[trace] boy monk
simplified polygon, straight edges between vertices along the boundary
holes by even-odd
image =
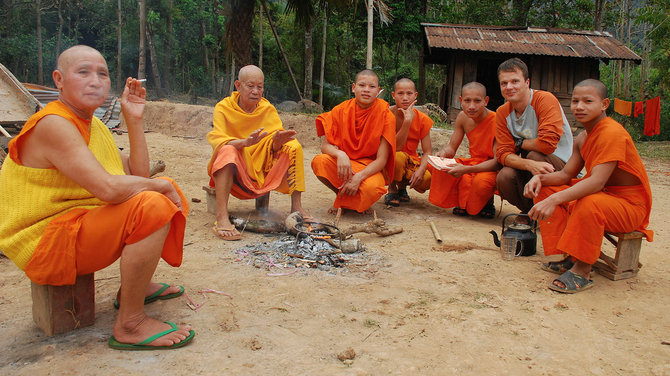
[[[321,153],[312,160],[311,166],[318,179],[337,194],[329,213],[335,213],[338,208],[351,209],[361,213],[368,212],[370,207],[386,192],[386,185],[393,177],[395,145],[395,118],[386,101],[376,98],[380,91],[379,78],[373,70],[363,70],[356,75],[355,81],[352,85],[352,91],[355,97],[336,106],[329,112],[319,115],[316,120],[317,135],[322,137]]]
[[[188,202],[174,182],[167,179],[149,179],[149,156],[142,123],[146,92],[137,79],[128,78],[121,98],[122,110],[128,129],[130,155],[120,155],[109,130],[93,113],[104,102],[111,87],[107,65],[102,55],[91,47],[80,45],[65,50],[58,59],[57,67],[52,76],[59,93],[59,99],[50,103],[26,122],[19,135],[9,142],[9,153],[0,172],[0,246],[7,256],[37,284],[73,285],[77,276],[93,273],[120,259],[121,285],[117,298],[119,309],[108,346],[128,351],[182,347],[195,336],[189,325],[178,325],[149,317],[142,307],[148,302],[176,297],[184,292],[183,287],[150,283],[160,257],[173,266],[180,266],[182,259],[183,241]]]
[[[470,158],[461,158],[455,159],[458,163],[447,172],[432,169],[432,180],[429,201],[435,205],[445,208],[454,208],[453,213],[460,216],[477,215],[486,218],[493,218],[495,214],[495,208],[493,198],[496,186],[496,175],[500,165],[495,158],[495,112],[489,110],[486,106],[489,100],[484,86],[477,82],[471,82],[463,86],[461,95],[459,99],[463,109],[457,116],[453,134],[448,145],[436,155],[440,157],[453,158],[464,136],[468,137]]]
[[[213,118],[213,130],[207,134],[207,139],[214,150],[208,166],[208,172],[210,176],[210,186],[215,188],[217,207],[216,221],[213,228],[214,233],[223,240],[239,240],[242,236],[229,220],[228,203],[230,194],[240,199],[258,198],[274,190],[291,195],[291,212],[299,211],[304,217],[308,217],[301,204],[301,193],[305,191],[303,157],[303,151],[299,142],[295,139],[296,131],[283,129],[282,122],[274,106],[263,97],[264,83],[264,75],[261,69],[253,65],[248,65],[240,69],[235,85],[236,91],[216,105]]]
[[[389,109],[395,114],[396,124],[396,142],[395,167],[392,181],[389,186],[385,201],[387,205],[399,207],[400,202],[409,202],[409,197],[406,189],[407,185],[423,194],[430,186],[431,175],[427,168],[428,163],[427,158],[432,152],[430,132],[433,122],[431,118],[413,107],[418,94],[413,81],[407,78],[403,78],[395,82],[394,89],[391,94],[396,104]],[[420,158],[416,150],[420,141],[423,154]]]
[[[543,264],[543,269],[561,274],[549,287],[553,290],[566,293],[579,292],[594,285],[590,278],[592,266],[600,256],[603,232],[625,233],[635,231],[643,232],[649,242],[653,240],[653,232],[647,229],[652,200],[649,181],[643,164],[629,133],[618,123],[605,115],[610,103],[605,85],[596,79],[587,79],[577,84],[572,93],[571,110],[576,120],[584,126],[585,131],[576,138],[572,155],[563,169],[554,173],[535,175],[523,189],[526,196],[534,199],[535,204],[529,212],[531,219],[539,220],[545,255],[566,253],[568,257],[562,261]],[[583,168],[587,169],[583,179],[574,179]]]

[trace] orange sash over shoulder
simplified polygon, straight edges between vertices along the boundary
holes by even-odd
[[[651,210],[652,198],[649,180],[644,165],[630,136],[623,126],[611,118],[607,117],[599,122],[589,133],[582,147],[580,152],[585,163],[585,168],[587,172],[584,178],[589,177],[594,166],[608,162],[616,161],[618,168],[631,174],[637,177],[644,189],[644,195],[643,200],[646,204],[647,210],[647,214],[642,224],[637,230],[645,234],[648,241],[653,241],[653,231],[645,229],[649,223],[649,214]]]
[[[475,159],[479,163],[494,158],[493,151],[493,146],[495,138],[495,134],[496,124],[495,120],[496,114],[492,110],[476,127],[466,134],[469,142],[469,151],[471,159]]]
[[[420,159],[417,151],[419,144],[424,137],[430,133],[430,130],[433,124],[433,120],[429,116],[418,110],[414,109],[414,117],[410,126],[410,129],[404,146],[401,151],[407,154],[416,161]]]
[[[395,140],[395,117],[389,109],[388,103],[381,99],[376,99],[372,106],[366,109],[361,109],[356,103],[356,99],[351,99],[338,105],[331,110],[318,116],[316,120],[317,136],[326,136],[327,141],[342,150],[353,160],[368,158],[375,159],[382,137],[391,145],[387,162],[384,170],[387,183],[392,179],[394,170]]]

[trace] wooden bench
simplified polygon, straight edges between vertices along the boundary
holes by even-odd
[[[642,266],[639,262],[639,257],[641,246],[641,242],[644,234],[636,231],[629,233],[605,233],[604,236],[610,243],[616,247],[615,257],[613,258],[602,252],[598,261],[594,264],[593,268],[602,275],[612,280],[619,280],[634,277]]]
[[[216,197],[215,189],[208,186],[203,186],[202,188],[207,194],[207,211],[212,214],[216,214],[217,210]],[[268,210],[270,193],[269,192],[261,197],[256,198],[255,205],[256,210],[260,212],[265,212]]]
[[[40,285],[31,281],[31,290],[33,305],[33,318],[38,327],[48,336],[66,332],[79,328],[93,325],[95,318],[95,295],[94,274],[78,276],[74,285],[57,286],[47,285]]]

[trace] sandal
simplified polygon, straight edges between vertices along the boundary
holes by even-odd
[[[465,216],[463,217],[469,216],[469,215],[465,209],[458,207],[454,207],[452,212],[454,215],[461,216]]]
[[[212,229],[215,235],[224,240],[232,241],[241,240],[242,236],[232,223],[229,228],[223,227],[218,227],[216,221]],[[223,235],[224,232],[233,233],[229,235]]]
[[[385,196],[385,203],[387,206],[398,207],[400,206],[400,199],[398,193],[387,193]]]
[[[562,274],[569,270],[573,267],[574,263],[571,257],[567,257],[560,261],[555,261],[541,264],[541,268],[542,270],[557,274]]]
[[[549,286],[551,290],[563,293],[576,293],[587,289],[593,286],[593,281],[573,272],[570,270],[568,270],[552,282]],[[563,288],[555,285],[554,282],[558,281],[564,284],[566,286]]]
[[[493,198],[491,198],[478,214],[478,216],[484,218],[488,219],[492,219],[494,218],[496,213],[496,209],[494,203]]]
[[[410,198],[409,196],[406,188],[401,188],[403,189],[399,189],[398,194],[400,203],[401,202],[410,202]]]

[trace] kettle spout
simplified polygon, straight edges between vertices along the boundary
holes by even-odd
[[[492,230],[488,233],[492,234],[494,243],[497,247],[500,247],[501,245],[500,241],[497,234],[494,230]]]

